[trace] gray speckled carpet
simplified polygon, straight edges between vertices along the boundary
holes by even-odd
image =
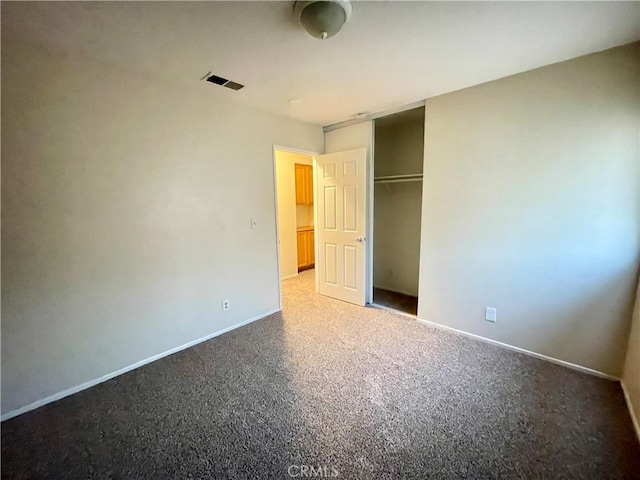
[[[331,478],[606,479],[640,478],[640,451],[619,384],[431,328],[381,310],[353,306],[319,296],[313,292],[313,270],[283,284],[284,313],[271,316],[2,424],[2,478],[112,478],[116,479],[239,478],[308,478],[314,472]]]

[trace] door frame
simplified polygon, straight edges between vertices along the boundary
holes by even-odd
[[[314,219],[314,224],[317,222],[316,203],[316,165],[315,156],[322,153],[273,144],[272,153],[274,196],[274,209],[275,213],[274,218],[275,222],[276,242],[277,277],[278,293],[278,309],[282,311],[282,294],[280,268],[280,243],[279,220],[278,204],[277,183],[277,166],[276,151],[281,151],[306,155],[312,157],[313,165],[313,171]],[[314,255],[317,255],[317,242],[314,234]],[[318,288],[316,278],[315,285],[316,292]]]
[[[374,183],[375,137],[375,119],[371,119],[371,123],[370,142],[371,142],[367,158],[367,187],[366,210],[368,218],[368,229],[367,233],[368,237],[365,242],[367,259],[366,278],[366,290],[365,297],[366,305],[373,305],[373,291],[374,287],[373,283],[374,253],[374,197],[374,191],[375,187]]]

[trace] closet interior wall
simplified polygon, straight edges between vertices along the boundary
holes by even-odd
[[[407,308],[396,305],[386,305],[403,310],[414,310],[417,306],[419,269],[424,141],[424,107],[423,107],[376,119],[374,123],[375,132],[374,165],[374,228],[373,261],[374,303],[384,304],[389,292],[394,292],[414,297],[415,306]],[[417,314],[416,310],[407,312]]]

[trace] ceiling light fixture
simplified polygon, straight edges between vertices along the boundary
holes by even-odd
[[[312,0],[308,1],[295,1],[293,7],[294,15],[299,23],[303,26],[310,35],[316,38],[324,40],[333,36],[339,32],[343,26],[349,19],[351,15],[352,8],[350,0]]]

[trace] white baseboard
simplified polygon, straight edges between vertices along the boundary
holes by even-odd
[[[294,273],[296,274],[289,275],[280,279],[282,281],[297,277],[300,274],[298,273]]]
[[[484,337],[429,321],[417,318],[418,322],[430,326],[448,331],[493,345],[524,354],[533,357],[544,360],[573,369],[578,371],[610,380],[620,382],[620,378],[586,367],[566,361],[535,352]]]
[[[575,370],[609,380],[619,382],[622,388],[627,407],[639,442],[640,440],[640,422],[635,412],[628,392],[624,383],[620,378],[586,367],[518,347],[474,334],[418,318],[412,315],[396,311],[383,306],[373,304],[373,306],[394,312],[410,318],[414,318],[420,323],[480,341],[493,345],[557,364]]]
[[[628,408],[634,427],[638,440],[640,442],[640,423],[636,415],[629,395],[625,385],[621,379],[620,384],[621,384],[625,399]]]
[[[0,421],[4,421],[35,409],[81,391],[89,388],[140,367],[160,359],[191,347],[240,327],[261,319],[280,311],[280,309],[276,309],[241,322],[185,344],[148,358],[95,379],[57,393],[20,408],[11,411],[1,416]]]

